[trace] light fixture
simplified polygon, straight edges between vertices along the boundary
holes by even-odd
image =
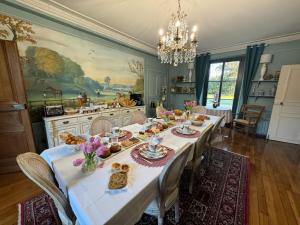
[[[261,71],[261,75],[260,80],[264,80],[264,77],[267,72],[268,68],[267,64],[271,62],[272,60],[272,54],[263,54],[262,56],[261,54],[260,63],[262,64]]]
[[[180,0],[178,0],[178,9],[176,14],[172,13],[171,19],[169,23],[167,32],[164,34],[163,28],[158,31],[160,36],[158,46],[158,57],[161,61],[161,63],[167,63],[172,64],[176,66],[180,63],[189,63],[193,62],[196,55],[197,40],[196,36],[197,26],[194,26],[190,35],[189,34],[188,26],[185,20],[187,15],[181,9]]]

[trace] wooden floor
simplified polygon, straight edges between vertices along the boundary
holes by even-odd
[[[251,163],[250,192],[249,195],[250,200],[249,215],[249,224],[254,225],[300,225],[300,146],[270,141],[266,141],[263,139],[247,137],[238,133],[231,138],[225,138],[223,142],[219,138],[215,143],[217,147],[244,155],[249,156]],[[5,175],[0,175],[0,225],[4,224],[9,225],[17,223],[17,203],[25,200],[41,192],[41,190],[20,173]]]

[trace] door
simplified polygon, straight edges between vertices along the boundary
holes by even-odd
[[[281,71],[274,103],[268,133],[268,139],[297,144],[300,144],[300,85],[300,65],[283,65]]]
[[[16,43],[11,41],[6,41],[0,40],[0,173],[5,173],[19,170],[15,159],[18,154],[30,151],[35,151],[31,124],[27,108],[27,104],[24,86],[23,76],[21,70],[17,47]]]

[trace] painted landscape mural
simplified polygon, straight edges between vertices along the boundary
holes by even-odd
[[[118,92],[127,94],[129,92],[144,93],[144,59],[140,57],[120,51],[111,47],[94,43],[74,36],[36,25],[33,25],[29,22],[3,15],[0,15],[0,39],[17,40],[20,56],[22,57],[22,61],[27,92],[29,101],[33,102],[48,99],[75,99],[81,93],[86,93],[88,97],[97,102],[113,100]]]

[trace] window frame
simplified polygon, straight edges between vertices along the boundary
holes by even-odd
[[[219,97],[218,102],[220,103],[221,98],[222,94],[221,92],[223,84],[223,82],[233,82],[231,81],[226,81],[223,80],[225,63],[228,62],[236,61],[240,61],[236,83],[232,108],[232,112],[235,113],[237,108],[242,81],[243,73],[244,70],[245,56],[243,55],[240,56],[232,57],[216,59],[214,60],[210,60],[209,65],[210,63],[209,70],[210,72],[210,68],[211,64],[216,63],[223,63],[222,68],[221,78],[220,81],[209,81],[209,72],[204,82],[203,99],[203,105],[207,106],[207,101],[208,83],[211,82],[216,82],[220,83],[219,92]]]

